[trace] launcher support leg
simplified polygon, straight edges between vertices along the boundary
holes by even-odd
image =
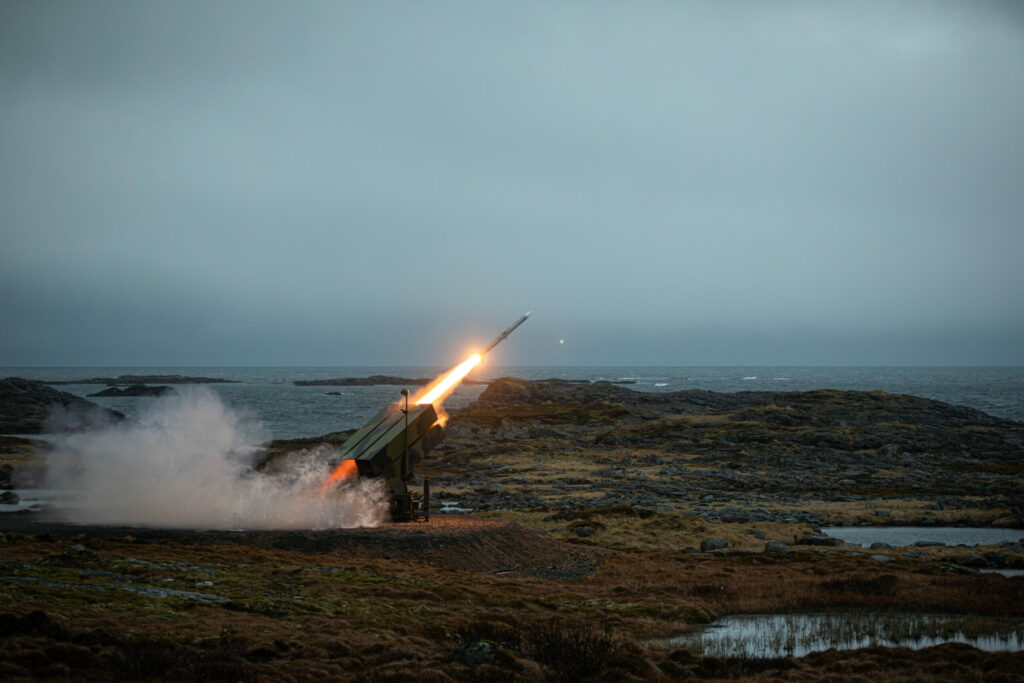
[[[430,490],[430,476],[424,476],[423,493],[423,498],[422,502],[424,518],[424,521],[429,521],[430,515],[430,505],[431,501]]]

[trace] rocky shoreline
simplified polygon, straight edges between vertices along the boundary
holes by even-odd
[[[48,428],[55,431],[71,431],[101,426],[126,419],[123,413],[105,408],[77,396],[51,388],[46,383],[18,378],[0,379],[0,434],[37,434]]]

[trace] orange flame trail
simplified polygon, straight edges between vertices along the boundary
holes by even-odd
[[[414,400],[417,405],[432,403],[437,403],[445,398],[465,377],[472,369],[482,361],[482,355],[475,352],[472,356],[451,370],[436,384],[432,387],[422,396]]]
[[[355,459],[345,459],[336,467],[330,476],[321,486],[319,490],[319,495],[322,498],[336,485],[345,481],[357,473],[357,467]]]

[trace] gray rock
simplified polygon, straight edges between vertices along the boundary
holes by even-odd
[[[883,550],[881,549],[889,550],[893,549],[893,545],[883,542],[875,542],[870,545],[870,549],[875,550]]]
[[[822,534],[808,534],[799,539],[797,543],[801,545],[832,546],[839,546],[843,545],[843,541],[841,539],[832,537]]]
[[[879,562],[889,562],[895,559],[891,556],[886,555],[872,554],[870,558]]]
[[[787,544],[777,541],[768,541],[765,545],[764,552],[773,552],[780,553],[789,552],[790,548]]]
[[[765,540],[766,536],[764,532],[756,529],[748,529],[747,534],[751,535],[760,540]]]
[[[20,497],[12,491],[4,491],[0,496],[0,504],[16,504],[20,501]]]
[[[987,561],[982,556],[975,553],[972,553],[959,562],[961,565],[974,568],[982,568],[987,567]]]
[[[459,647],[453,655],[453,659],[458,662],[472,666],[482,664],[493,664],[497,658],[497,648],[494,644],[487,641],[479,641],[472,643],[466,643]]]
[[[573,530],[576,535],[580,537],[588,537],[593,535],[594,531],[594,527],[590,525],[577,525]]]
[[[989,566],[996,568],[1004,568],[1006,565],[1006,555],[1003,553],[993,551],[991,552],[986,552],[983,557],[988,562]]]
[[[700,548],[702,552],[706,552],[725,548],[729,545],[727,539],[715,538],[702,540]]]
[[[745,523],[749,521],[750,517],[749,513],[734,506],[728,506],[720,512],[719,517],[721,521],[729,523]]]

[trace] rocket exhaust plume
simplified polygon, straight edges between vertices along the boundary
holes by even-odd
[[[471,357],[454,368],[445,375],[425,393],[422,397],[416,398],[414,402],[418,405],[430,403],[440,403],[465,377],[468,373],[482,361],[482,355],[474,352]]]

